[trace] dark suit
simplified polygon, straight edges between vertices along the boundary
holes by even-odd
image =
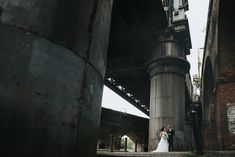
[[[172,151],[173,151],[173,140],[175,133],[173,129],[171,128],[170,130],[169,128],[167,132],[168,134],[169,139],[168,137],[169,148],[169,152]]]

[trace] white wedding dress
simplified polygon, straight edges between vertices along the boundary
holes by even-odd
[[[164,137],[161,137],[160,142],[159,142],[156,150],[152,152],[169,152],[169,145],[168,140],[163,138]]]

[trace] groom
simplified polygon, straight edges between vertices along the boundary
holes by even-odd
[[[173,130],[171,125],[168,125],[168,131],[167,129],[168,136],[169,150],[169,152],[173,151],[173,139],[175,134],[174,130]]]

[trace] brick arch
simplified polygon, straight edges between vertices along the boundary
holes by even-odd
[[[215,138],[217,134],[216,125],[216,113],[215,96],[214,92],[215,84],[214,74],[210,57],[207,57],[205,64],[205,68],[203,78],[203,100],[202,98],[203,104],[202,108],[203,112],[203,119],[202,130],[204,149],[207,150],[216,150],[217,148],[217,142],[216,138]]]
[[[216,89],[216,93],[217,115],[216,113],[217,119],[217,135],[219,150],[234,150],[235,148],[234,144],[235,138],[235,134],[231,128],[232,123],[228,116],[229,112],[229,106],[234,106],[235,104],[235,46],[235,24],[233,19],[235,18],[234,8],[232,2],[233,1],[229,1],[219,0],[218,15],[218,43],[217,41],[218,52],[216,68],[217,68]]]
[[[202,93],[201,97],[203,112],[203,124],[202,128],[203,132],[203,138],[204,146],[206,150],[235,150],[234,142],[235,138],[235,134],[232,128],[231,124],[231,117],[230,120],[228,116],[230,113],[230,108],[235,105],[235,37],[235,25],[234,21],[235,15],[232,3],[232,1],[216,0],[211,0],[208,15],[207,33],[205,45],[205,50],[203,63],[202,86]]]

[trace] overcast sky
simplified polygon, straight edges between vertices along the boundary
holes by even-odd
[[[189,21],[190,33],[191,37],[192,45],[191,53],[187,58],[191,65],[191,69],[190,70],[191,76],[197,73],[197,59],[198,49],[204,47],[205,35],[206,26],[207,20],[207,16],[208,10],[209,0],[188,0],[189,2],[189,11],[186,12]],[[202,52],[201,54],[201,60],[202,58]]]
[[[198,53],[198,49],[203,48],[205,39],[205,32],[207,20],[207,16],[209,0],[188,0],[189,2],[189,11],[187,11],[187,18],[188,16],[190,30],[192,45],[191,53],[187,58],[191,65],[191,69],[190,70],[191,76],[192,76],[197,73],[197,64],[198,60],[197,59]],[[118,111],[125,112],[144,117],[149,118],[146,115],[137,109],[125,100],[123,99],[115,93],[105,86],[104,89],[102,103],[102,107],[109,108],[113,109]],[[201,60],[202,58],[202,52],[201,54]]]

